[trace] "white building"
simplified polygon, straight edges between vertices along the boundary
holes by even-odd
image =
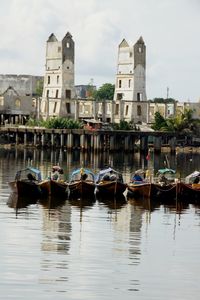
[[[70,33],[68,32],[65,36],[62,41],[58,41],[54,34],[52,33],[47,41],[46,48],[46,60],[45,69],[44,84],[42,100],[41,105],[41,113],[43,118],[46,118],[56,116],[64,116],[73,114],[74,107],[70,101],[75,96],[74,79],[74,42]]]
[[[118,53],[117,71],[114,98],[115,103],[116,101],[115,121],[118,122],[122,119],[129,121],[140,122],[147,122],[148,106],[146,94],[146,47],[141,36],[134,46],[130,46],[124,38],[119,46]]]

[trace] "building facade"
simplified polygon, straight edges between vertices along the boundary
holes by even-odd
[[[1,74],[0,77],[0,125],[11,124],[23,124],[27,121],[30,116],[35,118],[37,109],[37,98],[33,99],[37,94],[38,85],[43,81],[43,77],[39,76],[25,75],[5,74]]]
[[[135,123],[148,122],[147,117],[148,110],[148,106],[146,94],[146,47],[142,37],[140,37],[138,41],[131,47],[124,38],[120,44],[119,43],[118,53],[117,72],[116,77],[114,99],[115,104],[116,102],[115,117],[115,121],[118,122],[123,119],[127,121],[134,121]]]
[[[1,95],[10,87],[14,89],[19,95],[24,96],[33,96],[37,94],[37,90],[38,86],[43,79],[43,76],[24,75],[8,74],[0,74],[0,93]]]
[[[69,116],[74,113],[74,108],[72,105],[71,99],[74,99],[75,95],[74,78],[74,52],[75,48],[73,39],[71,34],[68,31],[62,41],[58,41],[55,35],[52,33],[49,37],[46,44],[46,58],[45,71],[43,92],[41,104],[41,114],[43,118],[58,116]]]
[[[31,95],[22,95],[17,92],[13,87],[9,87],[3,92],[5,93],[0,94],[0,125],[13,124],[25,124],[28,119],[30,116],[34,117],[36,113],[36,104],[33,100]]]

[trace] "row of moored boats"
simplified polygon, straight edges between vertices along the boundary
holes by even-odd
[[[175,171],[167,168],[159,170],[157,175],[153,180],[149,172],[150,171],[145,172],[141,170],[136,171],[131,177],[128,183],[124,182],[122,174],[110,167],[102,170],[97,174],[86,168],[79,168],[73,171],[68,182],[63,179],[63,169],[59,166],[53,166],[51,174],[48,178],[43,180],[39,169],[30,166],[17,172],[15,178],[9,185],[12,191],[20,197],[29,197],[38,199],[48,197],[79,199],[83,198],[104,197],[108,198],[111,197],[120,198],[126,191],[128,197],[139,198],[157,199],[176,200],[192,200],[196,202],[200,200],[200,172],[196,171],[189,175],[183,180],[178,180],[175,175]]]

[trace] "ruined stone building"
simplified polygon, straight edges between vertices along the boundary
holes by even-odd
[[[37,92],[38,81],[39,82],[43,80],[41,76],[23,75],[3,74],[5,75],[0,75],[0,124],[4,125],[8,123],[17,124],[24,124],[30,116],[35,116],[37,107],[36,99],[33,99]]]
[[[113,100],[93,100],[89,94],[90,89],[95,90],[96,86],[93,85],[93,81],[87,85],[81,85],[75,86],[75,44],[69,31],[60,42],[53,33],[49,37],[46,43],[45,69],[44,76],[18,75],[0,75],[0,124],[15,123],[24,124],[30,116],[45,119],[55,117],[66,117],[76,119],[92,119],[110,123],[118,123],[122,120],[131,121],[135,123],[146,124],[154,122],[155,111],[159,111],[165,118],[175,115],[179,111],[183,111],[187,108],[194,109],[194,116],[200,119],[200,103],[178,103],[174,104],[168,103],[160,104],[147,101],[146,90],[146,46],[141,36],[135,44],[130,46],[124,38],[118,48],[117,69],[115,79],[115,90]],[[40,99],[37,93],[38,83],[43,81],[43,93]]]
[[[146,47],[142,37],[140,37],[138,41],[131,47],[124,38],[120,44],[119,43],[118,53],[117,70],[115,86],[115,92],[114,96],[115,106],[115,116],[114,118],[117,123],[121,120],[132,121],[136,123],[148,122],[148,106],[146,94]]]
[[[69,31],[65,36],[62,41],[58,41],[53,32],[49,37],[46,44],[46,59],[43,94],[41,105],[41,114],[44,119],[51,117],[60,116],[70,117],[75,119],[90,118],[100,119],[107,122],[118,122],[124,120],[138,122],[147,122],[148,104],[146,100],[146,47],[141,36],[134,46],[129,46],[125,39],[119,44],[115,92],[113,101],[96,101],[80,99],[80,97],[76,92],[80,86],[76,90],[74,83],[74,62],[75,44]]]
[[[55,35],[52,33],[49,37],[46,44],[46,61],[45,68],[44,85],[41,106],[41,114],[43,118],[53,117],[58,116],[70,116],[74,114],[74,105],[71,104],[73,103],[70,99],[74,99],[75,95],[74,78],[74,42],[71,35],[68,31],[62,41],[58,41]]]

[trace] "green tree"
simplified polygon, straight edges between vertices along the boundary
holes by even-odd
[[[155,121],[153,125],[152,126],[153,129],[156,130],[161,130],[162,127],[162,129],[166,128],[166,121],[164,117],[159,113],[161,112],[156,112],[155,115]]]
[[[125,121],[126,120],[121,120],[120,123],[114,123],[113,125],[113,129],[116,130],[132,130],[134,125],[133,124],[133,123]]]
[[[83,126],[82,122],[75,120],[62,117],[55,117],[57,118],[52,118],[48,120],[44,121],[45,120],[40,121],[36,121],[32,119],[28,119],[30,120],[25,124],[28,126],[39,126],[47,128],[62,129],[79,129],[83,127]]]
[[[39,79],[41,80],[37,80],[36,85],[36,96],[37,96],[41,97],[43,92],[43,79]]]
[[[176,132],[189,133],[193,133],[198,132],[199,125],[199,121],[194,119],[193,117],[193,113],[194,111],[190,109],[186,109],[183,113],[180,113],[173,117],[171,117],[166,119],[158,112],[155,113],[155,122],[152,127],[154,130],[165,131]]]
[[[95,99],[104,100],[113,100],[114,95],[115,85],[110,83],[106,83],[102,85],[94,94]]]
[[[156,98],[148,100],[152,103],[174,103],[177,101],[175,99],[171,98],[165,98],[167,99],[163,98]]]

